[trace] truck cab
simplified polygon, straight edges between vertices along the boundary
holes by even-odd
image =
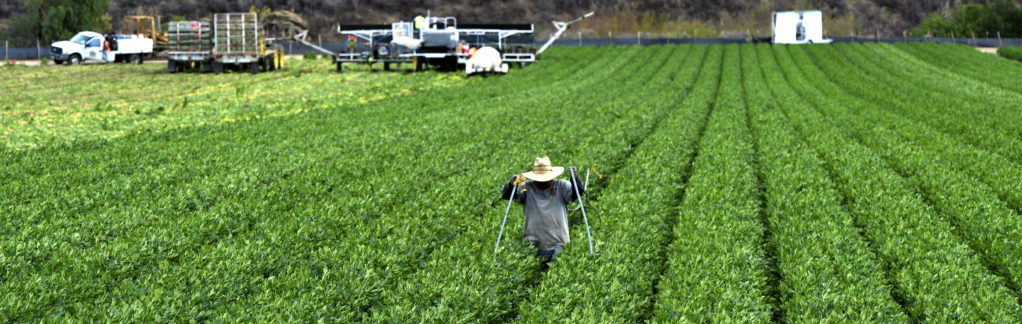
[[[74,66],[85,61],[108,62],[130,62],[136,64],[141,64],[144,58],[153,55],[153,40],[137,35],[116,35],[117,43],[117,50],[104,53],[103,45],[105,36],[99,33],[88,31],[84,31],[77,34],[69,40],[56,42],[51,45],[50,55],[56,64],[68,63]]]

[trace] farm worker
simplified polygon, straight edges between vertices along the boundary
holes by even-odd
[[[414,28],[422,30],[421,29],[425,28],[426,24],[426,19],[422,16],[421,15],[414,18]]]
[[[476,53],[477,49],[475,46],[473,46],[469,49],[468,53],[468,57],[469,59],[473,58],[474,54]]]
[[[537,254],[541,259],[543,269],[547,268],[547,263],[556,261],[556,256],[563,251],[563,245],[569,242],[568,219],[568,210],[567,205],[579,198],[572,183],[580,184],[575,167],[570,168],[571,182],[556,178],[563,173],[564,168],[552,166],[549,157],[536,157],[532,171],[512,176],[510,180],[503,188],[502,199],[510,199],[517,184],[517,190],[514,194],[514,201],[524,206],[525,221],[523,233],[525,238],[537,248]],[[584,193],[584,189],[581,185],[578,189],[578,194]]]
[[[112,52],[116,50],[117,43],[115,30],[110,29],[104,37],[103,44],[103,57],[104,61],[110,62],[114,62],[114,54]]]
[[[349,35],[346,45],[348,50],[348,53],[354,53],[357,45],[357,40],[356,36],[352,35]]]

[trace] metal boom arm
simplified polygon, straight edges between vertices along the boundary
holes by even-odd
[[[568,22],[554,21],[553,24],[557,30],[551,37],[536,53],[536,55],[540,55],[559,38],[568,27],[573,24],[590,17],[594,15],[594,12],[590,12],[580,17]]]
[[[306,30],[294,36],[294,39],[318,51],[328,55],[336,55],[336,53],[312,43],[305,40],[306,36],[307,36],[308,30]]]

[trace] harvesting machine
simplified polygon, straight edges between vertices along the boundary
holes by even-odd
[[[385,25],[350,25],[337,27],[337,32],[349,39],[347,51],[336,53],[305,40],[306,32],[296,35],[295,39],[321,52],[333,56],[338,73],[343,71],[343,64],[369,64],[382,63],[384,70],[389,70],[392,64],[411,64],[416,72],[428,66],[449,71],[463,68],[468,75],[487,73],[508,73],[510,63],[516,63],[523,67],[533,62],[572,24],[592,16],[591,12],[570,22],[555,21],[556,33],[538,50],[532,47],[534,26],[530,24],[459,24],[456,17],[419,16],[412,21],[401,21]]]

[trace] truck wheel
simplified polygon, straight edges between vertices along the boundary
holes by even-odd
[[[220,62],[214,62],[213,61],[212,66],[213,73],[218,74],[222,74],[224,70],[224,67],[222,63]]]
[[[260,64],[257,62],[253,62],[248,64],[249,65],[249,69],[251,74],[258,74],[260,71]]]
[[[64,64],[64,60],[58,60],[57,59],[53,60],[53,61],[55,65],[59,65]]]
[[[341,62],[337,62],[336,65],[336,71],[339,72],[343,72],[343,67]]]
[[[68,62],[71,65],[77,65],[81,64],[81,56],[77,54],[74,54],[69,57]]]
[[[133,54],[130,58],[130,62],[137,65],[143,63],[143,59],[141,55],[139,54]]]
[[[390,63],[386,62],[384,64],[384,71],[390,71]]]
[[[177,61],[173,60],[168,60],[167,63],[167,72],[170,73],[176,73],[177,71]]]

